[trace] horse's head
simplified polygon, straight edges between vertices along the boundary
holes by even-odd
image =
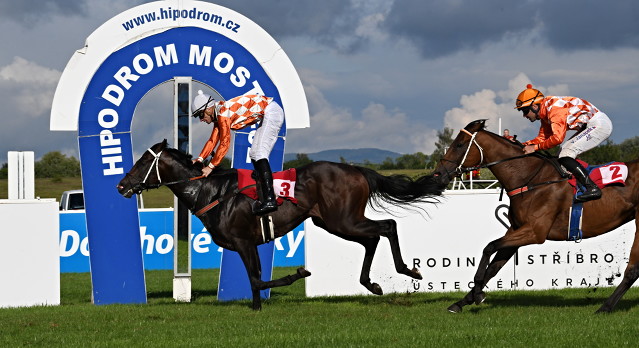
[[[120,194],[127,198],[133,197],[131,195],[141,193],[143,190],[160,186],[161,182],[160,169],[161,165],[160,158],[165,150],[167,145],[167,139],[162,142],[154,145],[146,151],[125,176],[118,184],[117,188]]]
[[[441,160],[434,172],[434,176],[439,180],[440,184],[447,185],[452,178],[460,176],[463,173],[481,165],[484,160],[483,150],[476,140],[476,135],[485,128],[485,119],[483,120],[477,120],[470,123],[463,129],[460,132],[451,144]]]

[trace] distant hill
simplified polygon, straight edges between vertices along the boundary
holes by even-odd
[[[307,153],[308,157],[314,161],[322,161],[322,160],[334,162],[340,162],[340,158],[344,158],[349,163],[363,163],[367,161],[371,163],[380,164],[389,157],[394,160],[398,157],[402,156],[402,154],[390,151],[373,148],[363,148],[361,149],[338,149],[321,151],[316,153]],[[296,159],[297,153],[286,153],[284,157],[284,162]]]

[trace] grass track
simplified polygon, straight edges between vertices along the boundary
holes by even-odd
[[[637,346],[639,339],[639,289],[632,289],[620,303],[616,312],[608,315],[592,314],[612,292],[612,288],[541,291],[505,291],[488,293],[487,301],[479,306],[468,306],[461,315],[446,312],[446,307],[461,297],[462,293],[396,294],[373,296],[305,298],[303,280],[290,286],[272,290],[272,299],[265,301],[261,312],[250,311],[248,301],[220,303],[216,301],[217,270],[195,270],[193,277],[194,302],[177,304],[172,299],[172,271],[146,271],[148,304],[95,306],[90,303],[90,279],[88,274],[62,274],[61,287],[62,306],[0,309],[0,347],[34,346],[96,347],[133,346],[173,347],[178,346],[251,347],[410,347],[418,346],[437,347],[536,347],[541,346],[566,347]],[[274,274],[280,276],[294,272],[294,268],[276,268]]]

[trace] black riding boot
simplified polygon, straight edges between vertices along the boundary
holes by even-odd
[[[559,159],[559,163],[565,167],[569,171],[573,174],[578,182],[585,187],[585,192],[575,198],[576,202],[584,202],[601,198],[601,191],[597,185],[590,179],[585,169],[574,159],[570,157],[563,157]]]
[[[274,191],[272,173],[268,159],[262,159],[253,162],[254,167],[259,181],[258,189],[261,191],[260,200],[253,208],[253,213],[256,215],[263,215],[277,210],[277,203]]]

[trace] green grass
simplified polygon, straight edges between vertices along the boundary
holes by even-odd
[[[128,346],[171,347],[175,346],[258,347],[401,347],[423,346],[444,347],[536,347],[540,346],[565,347],[635,346],[639,340],[639,289],[631,289],[612,314],[598,315],[592,314],[612,292],[612,288],[541,291],[510,291],[490,292],[484,305],[466,307],[462,314],[447,313],[446,308],[461,297],[462,293],[421,293],[372,296],[308,298],[304,297],[304,281],[299,281],[291,286],[273,289],[271,299],[264,301],[261,313],[250,310],[248,301],[228,302],[221,303],[216,301],[217,270],[193,270],[194,300],[190,303],[175,303],[172,298],[172,271],[147,271],[148,305],[90,305],[90,279],[88,274],[62,274],[61,287],[62,306],[0,309],[0,347],[31,346],[99,347]],[[277,277],[294,272],[294,268],[276,268],[274,273]]]

